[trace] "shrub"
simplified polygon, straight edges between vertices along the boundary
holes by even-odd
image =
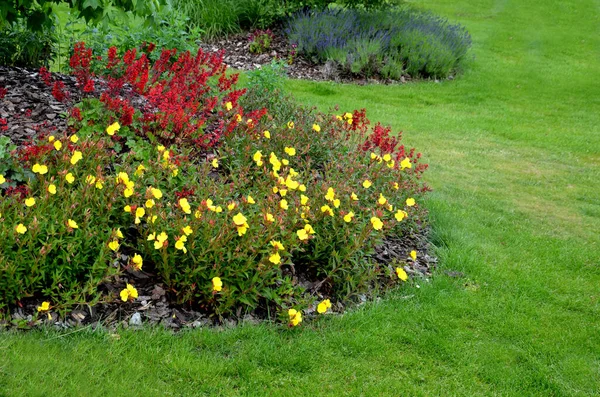
[[[431,77],[446,77],[459,68],[471,44],[470,36],[462,26],[450,24],[447,20],[428,13],[420,13],[407,8],[398,8],[382,11],[367,11],[342,9],[319,11],[299,12],[289,23],[286,30],[290,42],[296,45],[299,52],[320,62],[331,60],[341,65],[348,73],[369,76],[378,75],[388,78],[398,78],[404,71],[412,76]]]
[[[18,20],[11,24],[7,24],[4,28],[0,27],[0,65],[26,67],[32,67],[37,68],[41,66],[47,66],[55,55],[56,51],[57,38],[53,27],[45,27],[38,31],[31,31],[26,27],[26,23],[22,20]]]
[[[121,78],[147,99],[146,109],[127,126],[114,122],[122,117],[122,108],[87,99],[71,113],[78,140],[69,135],[45,137],[13,153],[13,159],[31,174],[27,183],[12,188],[14,171],[9,171],[0,178],[0,217],[6,227],[0,230],[0,310],[24,297],[49,298],[53,306],[65,308],[76,302],[119,299],[126,300],[135,298],[135,274],[141,267],[162,282],[171,299],[219,317],[258,311],[285,313],[288,309],[303,310],[323,294],[339,300],[398,280],[392,269],[376,265],[369,256],[386,235],[404,234],[424,221],[424,211],[417,203],[427,188],[419,179],[427,166],[420,163],[420,155],[400,145],[400,137],[391,137],[389,127],[370,126],[364,110],[341,114],[326,114],[294,108],[286,122],[262,109],[246,111],[219,96],[215,105],[207,87],[223,84],[220,60],[165,51],[161,61],[135,63],[145,58],[128,52],[121,61],[111,55],[108,60],[115,101],[124,92]],[[188,93],[184,80],[206,85],[198,100],[212,109],[220,119],[211,126],[228,124],[233,110],[235,126],[201,151],[173,122],[166,123],[162,134],[144,119],[164,111],[151,95],[155,87],[177,87]],[[83,45],[79,45],[71,62],[82,89],[96,60]],[[195,118],[205,108],[185,107],[180,113],[192,112]],[[236,93],[234,78],[227,87]],[[301,321],[291,314],[292,326]],[[207,77],[205,67],[217,72]],[[143,85],[139,77],[149,74]]]

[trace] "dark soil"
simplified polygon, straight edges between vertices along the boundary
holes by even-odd
[[[61,329],[82,326],[115,328],[119,326],[136,327],[144,323],[157,324],[176,330],[185,327],[197,327],[209,325],[234,324],[238,321],[255,322],[266,318],[266,314],[258,311],[252,314],[239,313],[236,319],[230,319],[222,322],[186,307],[171,304],[160,280],[153,274],[142,272],[125,273],[122,277],[100,286],[105,296],[117,296],[126,283],[133,280],[140,296],[134,302],[124,303],[118,300],[101,302],[93,306],[88,305],[76,307],[62,318],[52,310],[48,313],[38,314],[37,309],[42,300],[35,298],[24,299],[11,309],[11,321],[0,321],[0,327],[29,328],[44,324]],[[5,87],[8,92],[0,101],[0,118],[7,120],[6,130],[0,129],[0,135],[6,135],[19,147],[39,134],[67,128],[66,117],[70,104],[56,101],[51,93],[51,89],[40,80],[38,72],[29,69],[0,67],[0,88]],[[416,249],[420,254],[416,261],[410,261],[403,267],[412,279],[422,278],[429,279],[437,259],[430,255],[431,250],[426,227],[412,235],[387,238],[371,258],[380,265],[387,267],[390,275],[394,274],[396,262],[406,263],[411,250]],[[305,275],[297,274],[295,280],[316,295],[326,298],[328,293],[323,287],[323,280],[306,280]],[[76,93],[74,77],[53,74],[54,79],[63,81],[68,91]],[[334,303],[333,312],[343,312],[349,304],[361,304],[367,300],[367,296],[363,295],[353,302]],[[120,260],[126,264],[130,259],[124,254]],[[310,308],[305,313],[309,318],[315,308]],[[315,71],[309,68],[304,72],[308,76]],[[79,98],[70,98],[73,102]]]

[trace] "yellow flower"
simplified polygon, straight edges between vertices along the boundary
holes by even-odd
[[[324,300],[318,304],[317,308],[317,312],[321,314],[324,314],[330,307],[331,309],[331,303],[329,299],[326,299]]]
[[[130,180],[127,173],[125,172],[120,172],[117,174],[116,181],[118,184],[121,183],[125,185],[127,185],[130,181]]]
[[[391,169],[393,169],[395,165],[395,161],[393,160],[391,160],[391,161],[387,163],[387,167]]]
[[[296,153],[296,149],[292,147],[285,147],[284,149],[285,153],[289,155],[290,156],[294,156]]]
[[[406,205],[410,207],[414,206],[415,204],[415,199],[413,198],[407,198],[406,201]]]
[[[363,185],[363,187],[368,189],[371,185],[372,187],[372,182],[368,179],[364,181],[362,185]]]
[[[404,170],[406,168],[412,168],[412,164],[409,158],[405,158],[405,159],[401,161],[400,165],[402,170]]]
[[[359,199],[357,195],[353,192],[351,195],[351,199],[354,201],[358,201]]]
[[[227,111],[233,110],[232,109],[233,107],[231,102],[229,101],[225,103],[225,107]]]
[[[273,215],[269,213],[268,212],[265,216],[266,221],[269,222],[274,222],[274,220],[275,220]]]
[[[297,231],[297,235],[299,239],[303,241],[308,239],[309,236],[305,229],[301,229]]]
[[[96,188],[100,190],[103,189],[103,183],[102,181],[98,179],[95,185]]]
[[[78,151],[74,151],[70,161],[71,164],[74,165],[83,158],[82,153],[83,152]]]
[[[155,222],[157,219],[157,215],[153,215],[151,218],[151,223],[155,223]]]
[[[6,180],[4,176],[5,175],[0,174],[0,185],[6,182]]]
[[[184,253],[187,253],[187,250],[184,244],[187,240],[187,236],[183,235],[176,241],[175,246],[175,248],[179,250],[183,250]]]
[[[262,156],[263,156],[261,152],[262,151],[256,151],[253,156],[253,160],[256,162],[257,166],[261,166],[263,165]]]
[[[280,208],[285,209],[283,210],[287,210],[289,208],[287,200],[283,199],[280,202]]]
[[[116,252],[118,249],[120,245],[118,241],[119,240],[114,240],[110,242],[109,243],[108,245],[110,249]]]
[[[351,118],[349,119],[353,118],[353,117],[352,113],[346,112],[343,117],[346,119]]]
[[[138,297],[138,294],[137,289],[130,284],[128,283],[125,289],[124,289],[120,292],[120,296],[122,301],[126,302],[129,300],[133,301],[134,299]]]
[[[334,216],[334,212],[333,211],[329,205],[325,205],[321,207],[321,211],[324,213],[326,213],[331,216],[333,217]]]
[[[62,147],[62,143],[58,140],[54,142],[53,147],[54,145],[55,150],[60,151]]]
[[[49,310],[50,308],[50,302],[46,301],[43,301],[41,305],[37,307],[37,311],[40,312],[45,312]]]
[[[306,191],[306,186],[304,184],[300,184],[298,188],[299,191],[304,192]]]
[[[247,221],[247,219],[242,213],[238,213],[233,217],[233,221],[236,226],[240,226],[244,225]]]
[[[343,217],[344,221],[347,222],[351,222],[354,216],[355,215],[353,211],[351,211]]]
[[[196,210],[194,214],[194,216],[196,219],[200,219],[202,215],[201,211],[200,210]]]
[[[15,231],[20,234],[23,234],[27,232],[27,227],[22,224],[18,224],[15,228]]]
[[[248,124],[246,125],[252,126],[253,122],[253,120],[251,119],[247,119],[246,123]]]
[[[85,180],[86,182],[87,183],[91,185],[95,183],[96,179],[96,177],[91,175],[88,175]]]
[[[27,207],[31,207],[35,205],[36,201],[35,198],[31,197],[30,197],[25,200],[25,204]]]
[[[342,116],[338,115],[336,115],[336,119],[338,120],[342,120],[343,119]]]
[[[73,183],[75,179],[72,173],[68,172],[65,176],[66,181],[70,184],[72,184]]]
[[[252,196],[248,195],[247,198],[247,202],[250,204],[255,204],[255,201]]]
[[[279,193],[282,197],[286,196],[287,192],[287,189],[279,189]]]
[[[73,220],[72,219],[68,219],[67,223],[70,228],[74,229],[78,229],[79,227],[77,223]]]
[[[158,250],[164,246],[164,244],[168,238],[168,236],[165,232],[161,232],[158,236],[155,237],[154,248]],[[150,239],[150,235],[149,238],[147,239]],[[154,235],[155,234],[151,235],[154,236]]]
[[[143,265],[143,259],[140,255],[136,253],[132,259],[133,267],[137,270],[141,270]]]
[[[334,199],[333,202],[333,204],[335,208],[339,208],[340,204],[341,203],[339,199]]]
[[[124,208],[124,212],[131,213],[132,209],[130,205],[126,205]]]
[[[278,252],[274,253],[275,254],[270,255],[269,260],[271,262],[274,264],[279,264],[281,261],[281,257]]]
[[[228,204],[227,207],[229,211],[232,211],[234,208],[235,210],[236,204],[235,202],[232,202]]]
[[[325,194],[325,199],[328,201],[333,201],[335,197],[335,193],[333,188],[329,187],[326,196]]]
[[[294,123],[293,121],[289,121],[287,124],[287,126],[289,129],[293,129],[294,127]]]
[[[182,228],[183,233],[187,236],[191,235],[193,232],[193,230],[189,225]]]
[[[300,325],[298,324],[302,322],[302,316],[301,311],[298,311],[294,309],[290,309],[289,308],[288,313],[290,320],[290,325],[295,326]]]
[[[283,250],[285,249],[283,245],[280,241],[275,240],[271,240],[270,242],[270,246],[271,245],[278,250]]]
[[[393,184],[394,189],[398,190],[399,189],[399,185],[398,182],[394,182],[394,186]]]
[[[48,192],[53,195],[56,194],[57,190],[55,185],[54,184],[50,184],[47,189]]]
[[[399,279],[403,281],[406,281],[408,278],[408,276],[406,272],[403,268],[399,267],[396,268],[396,273]]]
[[[155,188],[151,188],[151,193],[154,198],[159,199],[163,197],[163,195],[160,189]]]
[[[191,208],[189,203],[187,199],[185,198],[181,198],[179,201],[179,205],[183,211],[184,212],[187,214],[191,214]]]
[[[380,205],[385,205],[387,203],[387,199],[380,193],[379,197],[378,202]]]
[[[320,132],[321,131],[321,127],[317,124],[313,124],[312,129],[317,132]]]
[[[48,140],[49,142],[53,142],[55,139],[56,138],[52,135],[50,135],[49,137],[48,135]]]
[[[301,195],[301,205],[306,205],[308,203],[309,199],[308,197],[302,194]]]
[[[311,225],[310,224],[306,224],[304,228],[304,229],[307,233],[311,235],[314,234],[315,234],[315,232]]]
[[[145,209],[142,207],[138,207],[136,210],[135,215],[136,217],[141,218],[145,215]]]
[[[146,208],[151,208],[155,205],[155,201],[152,199],[148,199],[145,203]]]
[[[263,135],[266,139],[270,139],[271,137],[270,132],[267,130],[266,129],[263,133]]]
[[[372,152],[370,156],[371,160],[379,160],[380,162],[380,158],[376,153]]]
[[[218,159],[214,158],[216,159],[213,159],[211,163],[212,167],[217,168],[219,167],[219,163]]]
[[[156,233],[150,233],[147,238],[148,241],[152,241],[156,239]]]
[[[273,167],[273,171],[277,172],[278,171],[281,169],[281,163],[277,157],[273,152],[271,152],[269,160]]]
[[[222,289],[223,283],[220,277],[215,277],[212,279],[213,291],[220,292]]]
[[[126,188],[123,193],[125,198],[127,198],[131,197],[134,193],[134,192],[133,188]]]
[[[411,250],[409,254],[410,258],[414,261],[417,259],[417,252],[415,250]]]
[[[143,165],[141,163],[136,169],[136,171],[134,173],[135,176],[139,176],[143,175],[143,174],[146,169],[147,168]]]
[[[391,156],[390,154],[386,154],[383,157],[383,159],[385,162],[389,162],[391,160]]]
[[[399,210],[395,213],[394,217],[395,215],[396,220],[400,222],[401,221],[407,216],[407,214],[406,212],[402,210]]]
[[[117,228],[115,234],[118,238],[124,238],[124,236],[120,229],[121,228]]]
[[[236,114],[236,120],[237,122],[241,122],[242,120],[242,116],[240,114]]]
[[[370,221],[371,221],[372,225],[375,230],[381,230],[383,226],[383,222],[377,217],[372,217]]]
[[[70,137],[70,141],[73,143],[77,143],[79,139],[77,135],[73,135]]]
[[[159,152],[163,152],[167,149],[162,145],[158,145],[157,147],[157,151]]]
[[[106,131],[108,135],[112,136],[120,129],[120,125],[117,121],[106,128]]]
[[[37,163],[35,164],[34,164],[32,168],[32,172],[37,173],[38,173],[41,175],[46,174],[48,171],[48,169],[46,165],[41,165]]]

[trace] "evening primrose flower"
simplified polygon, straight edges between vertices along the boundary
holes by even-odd
[[[158,145],[157,147],[157,151],[161,153],[165,151],[166,150],[165,146],[161,145]]]
[[[279,193],[281,196],[282,197],[286,196],[287,192],[287,189],[279,189]]]
[[[296,153],[296,149],[292,147],[285,147],[284,149],[285,153],[289,155],[290,156],[294,156]]]
[[[319,132],[321,131],[321,127],[317,124],[315,124],[317,123],[313,124],[312,128],[315,132]]]
[[[378,203],[381,205],[385,205],[387,203],[387,199],[384,197],[382,193],[381,192],[378,199]]]
[[[187,199],[185,198],[181,198],[179,201],[179,206],[181,207],[182,211],[186,213],[187,214],[191,214],[191,208],[189,203]]]
[[[298,188],[299,191],[304,192],[306,191],[306,186],[304,184],[300,184]]]
[[[260,150],[258,151],[256,151],[253,156],[253,159],[257,165],[258,166],[262,166],[263,164],[262,158],[263,156]]]
[[[72,173],[71,174],[70,172],[65,175],[65,180],[70,184],[72,184],[73,183],[75,179]]]
[[[6,180],[4,176],[5,175],[0,174],[0,185],[6,182]]]
[[[287,200],[283,199],[280,202],[280,206],[282,209],[287,210],[289,208]]]
[[[335,208],[339,208],[340,204],[341,203],[339,199],[334,199],[333,202],[333,204]]]
[[[143,263],[143,259],[139,254],[135,253],[133,258],[132,259],[132,263],[134,268],[139,271],[140,270],[142,269]]]
[[[398,222],[402,221],[407,215],[407,213],[406,212],[402,210],[398,210],[395,214],[394,216]]]
[[[155,201],[152,199],[148,199],[147,201],[146,199],[145,206],[147,208],[151,208],[155,205]]]
[[[46,301],[43,301],[41,305],[37,307],[37,311],[40,312],[44,312],[49,311],[50,307],[50,302]]]
[[[357,195],[353,192],[351,195],[351,199],[354,201],[358,201],[359,199]]]
[[[290,309],[288,310],[288,314],[290,321],[290,325],[296,327],[294,326],[300,325],[298,324],[302,322],[302,316],[301,311],[297,311],[296,309]]]
[[[37,163],[33,165],[32,170],[33,173],[38,173],[41,175],[43,175],[47,173],[48,171],[48,167],[45,165],[41,165]]]
[[[406,168],[412,168],[412,164],[409,158],[408,157],[401,161],[400,166],[403,171]]]
[[[219,292],[222,290],[223,284],[222,279],[221,281],[220,277],[215,277],[212,279],[213,291],[218,292]]]
[[[82,153],[83,152],[78,151],[74,151],[70,161],[71,164],[74,165],[83,158]]]
[[[309,199],[308,197],[303,194],[301,194],[301,205],[306,205],[308,203]]]
[[[271,240],[270,243],[271,247],[272,246],[278,250],[283,250],[285,249],[283,245],[280,241],[275,240]]]
[[[154,247],[156,250],[161,249],[164,245],[168,238],[168,236],[165,232],[161,232],[159,235],[151,234],[148,238],[149,241],[151,236],[154,237]]]
[[[138,207],[135,212],[135,224],[139,224],[141,222],[141,218],[145,215],[145,209],[142,207]]]
[[[392,159],[390,154],[386,153],[383,157],[383,159],[385,162],[389,162]]]
[[[403,268],[399,267],[396,268],[396,273],[399,279],[403,281],[406,281],[408,278],[408,276],[406,272]]]
[[[237,122],[241,122],[242,121],[242,117],[241,114],[236,114],[236,120]]]
[[[124,208],[124,212],[131,213],[132,209],[130,205],[126,205]]]
[[[193,232],[193,230],[189,225],[182,228],[183,233],[187,236],[191,235]]]
[[[119,240],[114,240],[110,242],[109,243],[108,245],[111,250],[116,252],[118,249],[120,245],[118,241]]]
[[[77,135],[73,135],[70,137],[70,141],[73,143],[77,143],[79,139]]]
[[[73,220],[72,219],[68,219],[67,223],[68,227],[72,228],[73,229],[78,229],[79,227],[77,223]]]
[[[371,220],[370,219],[372,225],[375,230],[381,230],[383,226],[383,222],[377,217],[372,217]]]
[[[271,137],[271,135],[269,131],[267,130],[266,129],[263,133],[263,135],[266,139],[270,139]]]
[[[213,168],[217,168],[219,167],[219,163],[218,158],[217,160],[216,158],[212,160],[211,164]]]
[[[281,262],[281,257],[279,253],[277,252],[269,256],[269,261],[273,263],[274,264],[280,264]]]
[[[20,234],[25,234],[27,231],[28,230],[26,226],[25,226],[21,223],[22,224],[18,224],[15,228],[15,231]]]
[[[287,126],[289,129],[293,129],[294,127],[294,123],[293,121],[289,121],[287,124]]]
[[[366,179],[362,184],[364,188],[368,189],[368,188],[372,186],[372,182],[370,180]]]
[[[317,308],[317,312],[321,314],[324,314],[332,306],[330,300],[328,299],[326,299],[324,300],[318,304]]]
[[[134,189],[132,188],[127,187],[123,192],[125,198],[127,198],[131,197],[134,193]]]
[[[231,102],[229,101],[225,103],[225,107],[227,111],[228,111],[232,110],[233,106]]]
[[[390,161],[386,164],[388,168],[393,169],[395,166],[395,162],[396,161],[392,160]]]
[[[414,261],[416,261],[417,257],[417,252],[415,250],[411,250],[409,254],[410,258]]]
[[[252,196],[248,195],[247,198],[247,202],[250,204],[254,204],[256,203]]]
[[[25,204],[27,207],[31,207],[35,205],[36,201],[34,197],[30,197],[25,200]]]
[[[297,235],[300,240],[303,241],[308,239],[310,235],[316,234],[314,230],[310,224],[306,224],[304,228],[297,231]]]
[[[88,183],[90,185],[94,184],[96,180],[96,177],[91,175],[88,175],[85,180],[87,184]]]
[[[407,198],[406,201],[406,205],[410,207],[414,206],[415,204],[415,199],[413,198]]]
[[[348,223],[351,222],[354,216],[355,215],[353,211],[351,211],[343,217],[344,221]]]
[[[177,240],[175,244],[175,248],[179,250],[181,250],[185,253],[187,253],[187,250],[184,244],[187,240],[187,238],[184,234],[177,239]]]
[[[326,193],[325,198],[327,201],[333,201],[335,197],[335,193],[333,188],[329,187],[327,191],[327,195]]]
[[[49,142],[53,142],[55,139],[56,138],[52,135],[50,135],[49,137],[48,135],[48,140]]]
[[[234,202],[230,202],[227,206],[228,210],[231,211],[236,208],[236,203]]]
[[[115,235],[119,238],[124,238],[124,236],[120,229],[121,228],[117,228],[115,232]]]
[[[395,190],[398,190],[399,189],[399,185],[398,182],[394,182],[394,185],[393,186]]]
[[[321,211],[324,213],[326,213],[331,216],[333,217],[334,215],[334,213],[331,207],[328,206],[330,205],[325,205],[321,207]]]
[[[150,190],[152,195],[155,199],[159,199],[163,197],[162,191],[159,189],[155,188],[151,188]]]
[[[265,214],[265,220],[268,222],[274,222],[275,219],[273,215],[269,213]]]
[[[246,233],[249,226],[246,218],[242,213],[238,213],[233,217],[233,221],[236,226],[236,228],[238,232],[238,236],[242,236]]]
[[[129,300],[133,301],[134,299],[138,297],[138,292],[136,288],[132,285],[128,283],[125,289],[124,289],[120,292],[120,296],[122,301],[126,302]]]
[[[143,174],[146,169],[146,167],[142,164],[140,164],[136,169],[136,171],[134,173],[135,176],[139,176],[143,175]]]
[[[96,182],[95,187],[100,190],[103,189],[103,183],[99,178]]]
[[[62,148],[62,144],[59,140],[55,141],[53,145],[56,151],[60,151]]]
[[[56,194],[57,190],[55,185],[54,184],[50,184],[47,188],[47,191],[51,194],[53,195]]]
[[[269,161],[272,165],[273,167],[273,171],[277,172],[278,171],[281,169],[281,163],[276,155],[272,152],[270,154]]]
[[[106,131],[109,136],[113,136],[120,128],[120,125],[117,121],[106,128]]]

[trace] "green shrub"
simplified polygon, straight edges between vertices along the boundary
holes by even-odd
[[[0,65],[27,67],[38,68],[41,66],[48,66],[56,53],[57,37],[53,27],[45,27],[38,31],[32,31],[27,28],[26,23],[22,20],[18,20],[10,24],[7,23],[2,29],[0,26]]]

